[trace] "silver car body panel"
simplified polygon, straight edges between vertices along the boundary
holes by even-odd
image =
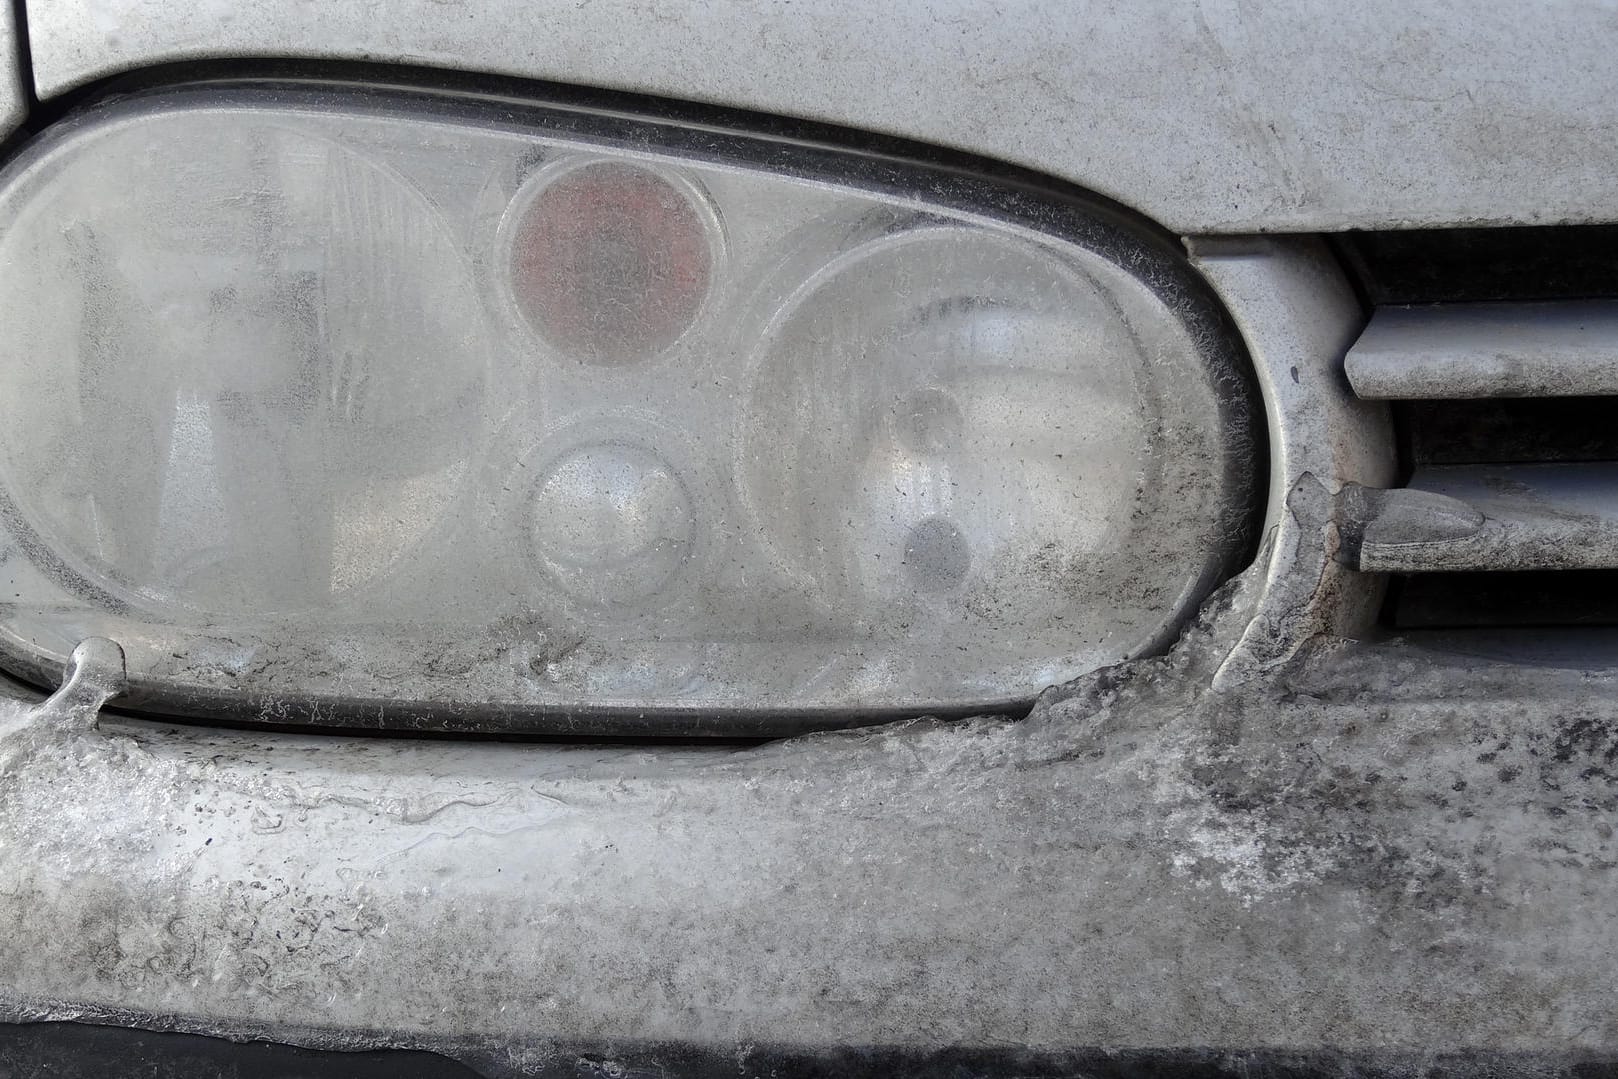
[[[1278,447],[1267,548],[1169,655],[1107,670],[1047,693],[1027,720],[920,721],[745,747],[589,746],[323,737],[173,726],[92,714],[82,691],[40,708],[20,690],[0,711],[0,1020],[80,1019],[331,1046],[481,1044],[513,1076],[556,1064],[563,1044],[674,1040],[728,1046],[745,1074],[752,1044],[1367,1047],[1386,1053],[1595,1051],[1618,1045],[1615,832],[1618,679],[1566,653],[1518,665],[1350,641],[1374,599],[1369,582],[1338,557],[1357,483],[1387,483],[1385,414],[1335,383],[1363,312],[1317,238],[1219,239],[1190,246],[1255,353]],[[1406,5],[1069,4],[567,2],[234,3],[227,0],[31,0],[29,16],[38,85],[46,98],[133,66],[216,56],[301,56],[457,67],[762,109],[939,143],[1028,166],[1113,196],[1185,234],[1618,219],[1618,74],[1614,4]],[[578,1060],[604,1074],[631,1074],[609,1056]]]
[[[1610,57],[1618,4],[1561,0],[1533,5],[1375,0],[1346,5],[1304,0],[1257,5],[1230,0],[1103,2],[918,0],[904,3],[645,0],[398,0],[392,3],[205,0],[28,0],[35,77],[42,99],[123,70],[172,61],[252,56],[360,60],[451,68],[637,92],[811,119],[948,146],[1036,169],[1112,197],[1183,234],[1618,220],[1618,68]]]
[[[0,138],[10,133],[22,122],[26,111],[27,93],[23,79],[21,62],[22,56],[15,20],[16,8],[7,4],[0,12]]]

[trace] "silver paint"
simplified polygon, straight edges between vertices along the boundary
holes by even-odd
[[[945,145],[1034,168],[1114,197],[1181,233],[1618,220],[1618,66],[1610,62],[1618,12],[1611,0],[1478,4],[1465,0],[1328,2],[1017,0],[994,4],[936,0],[876,4],[863,0],[584,0],[355,0],[174,3],[170,0],[29,0],[36,78],[44,98],[115,72],[172,60],[264,56],[363,60],[454,68],[640,92],[813,119]]]
[[[1386,486],[1395,475],[1391,424],[1385,404],[1357,400],[1342,377],[1342,357],[1363,328],[1364,314],[1337,262],[1318,238],[1202,238],[1189,243],[1191,258],[1225,303],[1247,343],[1268,413],[1270,470],[1268,533],[1258,560],[1267,575],[1262,604],[1219,674],[1220,685],[1262,675],[1320,632],[1356,633],[1368,628],[1381,593],[1380,582],[1353,572],[1335,558],[1345,518],[1339,495],[1346,485]]]

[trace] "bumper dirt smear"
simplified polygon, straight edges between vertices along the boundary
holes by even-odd
[[[516,1075],[554,1064],[551,1045],[623,1040],[805,1045],[1238,1046],[1385,1052],[1568,1052],[1618,1043],[1609,989],[1618,975],[1612,824],[1618,739],[1612,696],[1568,674],[1455,694],[1456,674],[1379,660],[1400,682],[1374,691],[1343,689],[1367,647],[1324,638],[1261,681],[1205,689],[1229,646],[1228,617],[1213,617],[1167,657],[1102,672],[1046,696],[1027,721],[916,722],[737,749],[464,744],[213,731],[103,718],[100,731],[15,710],[0,732],[0,1019],[103,1018],[241,1037],[262,1035],[326,1046],[454,1047],[475,1039]]]

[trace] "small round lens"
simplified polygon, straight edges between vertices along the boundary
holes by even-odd
[[[519,211],[512,240],[511,279],[517,306],[539,335],[566,357],[589,364],[612,365],[632,363],[664,352],[694,323],[709,290],[714,258],[709,220],[691,195],[649,168],[603,161],[540,179],[538,193]]]
[[[531,511],[533,545],[542,563],[566,592],[589,605],[601,607],[638,603],[658,593],[675,578],[691,553],[695,528],[690,495],[670,464],[654,451],[630,444],[606,442],[570,450],[549,465],[538,484]]]

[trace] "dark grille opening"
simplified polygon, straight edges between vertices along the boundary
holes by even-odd
[[[1500,628],[1523,629],[1559,627],[1618,627],[1618,570],[1580,570],[1576,571],[1437,573],[1398,576],[1391,579],[1385,617],[1391,629],[1406,630]]]
[[[1618,462],[1618,398],[1597,397],[1404,402],[1394,408],[1404,483],[1417,468],[1458,465],[1597,462]],[[1383,623],[1393,630],[1472,629],[1530,630],[1553,627],[1618,627],[1618,569],[1542,571],[1446,572],[1395,576],[1391,579],[1383,614]]]
[[[1340,256],[1367,302],[1373,305],[1454,302],[1551,300],[1618,296],[1618,225],[1588,225],[1416,230],[1389,232],[1346,232],[1333,238]]]
[[[1618,461],[1618,397],[1573,397],[1403,402],[1395,406],[1394,417],[1401,444],[1401,460],[1409,467],[1433,465]]]

